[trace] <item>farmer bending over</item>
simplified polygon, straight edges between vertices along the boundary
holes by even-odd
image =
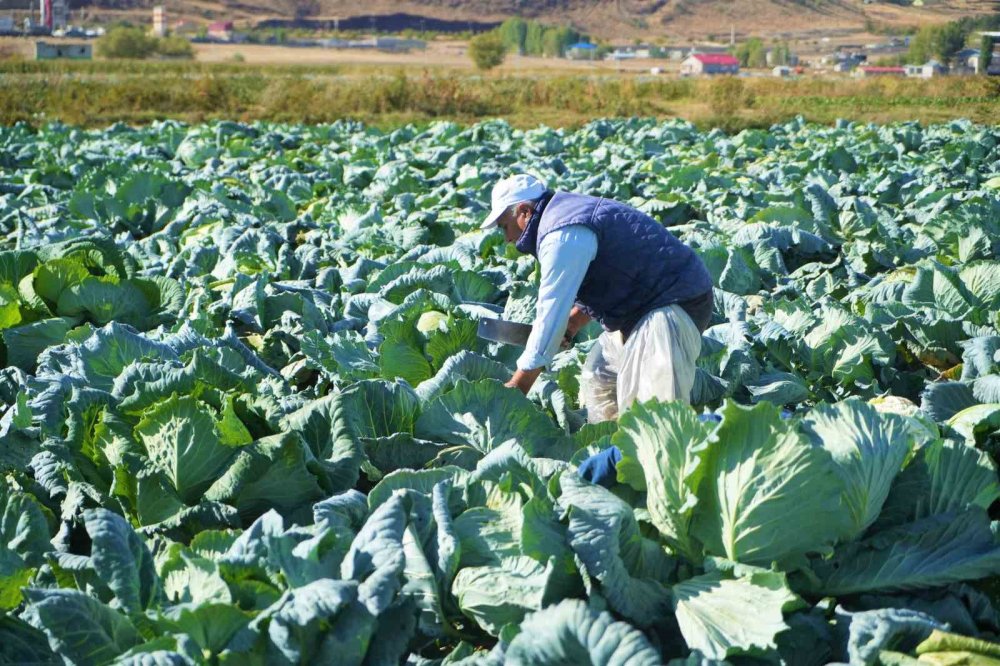
[[[536,256],[541,269],[535,321],[525,350],[517,362],[517,370],[507,385],[527,392],[564,341],[568,343],[589,320],[596,319],[605,330],[589,354],[581,375],[580,398],[591,422],[613,419],[634,401],[652,399],[690,401],[703,330],[710,322],[713,303],[711,278],[699,257],[655,220],[631,207],[608,199],[551,190],[531,175],[517,174],[499,182],[492,190],[492,209],[481,228],[499,227],[520,252]]]

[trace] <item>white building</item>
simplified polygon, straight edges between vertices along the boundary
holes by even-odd
[[[921,77],[927,79],[945,75],[948,73],[948,67],[936,60],[932,60],[921,67]]]
[[[153,36],[161,38],[166,37],[168,32],[165,7],[161,5],[153,6]]]
[[[739,59],[727,54],[711,54],[695,53],[681,63],[681,76],[689,76],[727,74],[738,74],[740,65]]]

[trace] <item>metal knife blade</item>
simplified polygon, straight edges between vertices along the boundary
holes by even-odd
[[[532,329],[532,325],[512,322],[500,319],[485,318],[479,319],[477,335],[481,338],[497,342],[519,346],[525,346]]]

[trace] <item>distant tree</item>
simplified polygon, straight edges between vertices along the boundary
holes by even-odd
[[[543,54],[547,56],[562,57],[565,53],[568,46],[579,41],[580,35],[574,29],[564,27],[550,27],[545,29],[543,36]]]
[[[935,35],[934,44],[934,55],[943,62],[949,62],[957,52],[964,48],[966,38],[966,34],[959,24],[952,22],[939,27]]]
[[[478,69],[485,70],[490,70],[502,64],[505,58],[507,50],[500,36],[495,31],[474,36],[469,43],[469,55]]]
[[[788,65],[791,58],[791,53],[790,48],[787,42],[780,42],[773,47],[772,54],[772,65]]]
[[[143,29],[123,26],[117,26],[112,28],[104,35],[96,40],[95,47],[96,54],[101,57],[112,59],[143,59],[148,57],[156,51],[157,39],[147,35]]]
[[[760,38],[751,38],[748,40],[738,45],[733,52],[733,55],[740,60],[741,66],[753,68],[765,67],[767,63],[766,58],[766,50],[762,41]]]
[[[934,26],[926,26],[917,32],[911,40],[907,55],[907,59],[910,64],[923,64],[932,57],[933,50]]]
[[[920,29],[911,41],[907,59],[911,64],[922,64],[935,57],[943,62],[949,62],[958,51],[964,47],[969,28],[963,28],[963,24],[953,22],[948,24],[927,26]]]
[[[528,28],[527,22],[520,18],[514,18],[506,19],[498,29],[502,40],[504,44],[508,49],[513,50],[520,54],[525,54],[525,46]]]
[[[170,36],[156,40],[156,52],[163,56],[174,58],[194,58],[194,51],[191,42],[185,38],[178,36]]]
[[[536,21],[531,21],[527,23],[525,42],[525,53],[529,55],[541,55],[543,51],[544,26]]]
[[[989,70],[992,59],[994,43],[992,38],[986,35],[983,35],[980,40],[979,49],[980,53],[979,58],[979,65],[977,73],[986,74]]]

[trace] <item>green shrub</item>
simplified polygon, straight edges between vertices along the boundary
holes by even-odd
[[[96,54],[100,57],[111,59],[145,59],[157,51],[157,40],[147,35],[143,29],[123,26],[119,26],[110,29],[107,33],[96,41],[95,48]]]
[[[730,76],[723,76],[712,79],[708,87],[707,99],[709,108],[713,115],[720,117],[734,116],[741,108],[748,105],[748,95],[745,84],[741,79]]]
[[[485,70],[492,69],[502,64],[506,55],[506,48],[500,36],[495,33],[486,33],[472,38],[469,43],[469,54],[478,69]]]
[[[162,56],[174,58],[194,58],[194,51],[192,45],[189,40],[179,36],[170,36],[157,40],[156,52]]]

